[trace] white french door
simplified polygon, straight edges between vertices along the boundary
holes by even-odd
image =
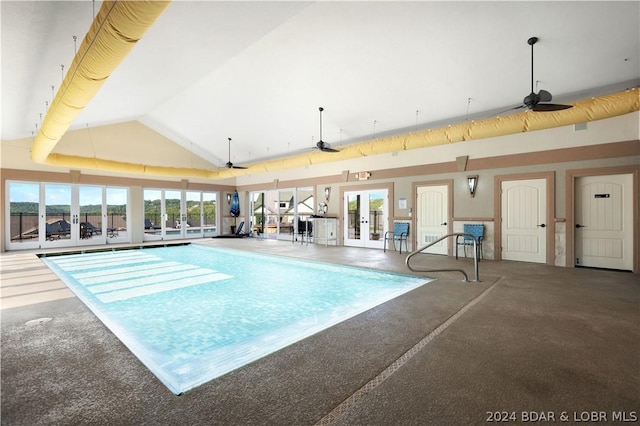
[[[8,204],[7,249],[19,249],[50,248],[98,245],[119,241],[124,242],[129,241],[127,221],[128,190],[124,188],[113,188],[95,185],[88,185],[57,183],[49,183],[7,182]],[[109,216],[113,224],[111,228],[107,225]]]
[[[633,181],[631,174],[580,177],[576,179],[575,190],[575,262],[576,266],[581,266],[628,270],[633,270]]]
[[[546,224],[546,179],[532,179],[528,180],[501,181],[501,211],[502,259],[507,260],[522,261],[538,263],[546,263],[546,227],[550,224]]]
[[[379,190],[353,191],[345,192],[344,213],[344,245],[356,247],[384,249],[384,234],[387,230],[388,218],[388,190],[384,189]]]
[[[144,189],[144,235],[143,239],[147,241],[168,240],[185,238],[187,229],[190,227],[185,212],[185,202],[183,198],[181,190],[172,190]]]

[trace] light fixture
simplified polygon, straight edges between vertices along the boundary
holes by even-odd
[[[475,195],[476,190],[478,181],[478,175],[474,175],[472,176],[468,176],[467,178],[470,195],[472,197],[476,196]]]
[[[230,204],[232,196],[230,193],[227,193],[226,197],[227,199],[228,204]]]
[[[330,196],[331,188],[329,187],[325,187],[324,191],[325,199],[328,203]]]

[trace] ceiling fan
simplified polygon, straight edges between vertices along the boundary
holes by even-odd
[[[572,105],[554,104],[549,103],[552,99],[551,93],[545,90],[541,90],[537,93],[534,92],[534,50],[533,46],[537,43],[538,39],[537,37],[530,37],[527,42],[531,47],[531,93],[524,98],[522,106],[517,108],[524,108],[538,112],[546,112],[557,111],[567,109],[572,107]]]
[[[232,138],[228,138],[229,150],[229,159],[227,163],[226,162],[226,167],[230,169],[245,169],[248,167],[236,166],[231,162],[230,146]]]
[[[330,145],[322,140],[322,113],[324,109],[323,107],[319,107],[320,115],[320,139],[316,144],[316,148],[324,152],[339,152],[339,150],[330,147]]]

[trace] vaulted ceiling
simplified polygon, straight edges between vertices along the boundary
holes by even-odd
[[[208,161],[214,167],[222,168],[229,158],[228,138],[232,138],[231,162],[245,164],[311,151],[320,137],[319,107],[323,107],[322,139],[337,148],[382,137],[513,112],[531,91],[531,50],[526,40],[535,35],[534,91],[547,90],[554,95],[553,102],[571,103],[637,86],[640,82],[640,2],[468,2],[392,1],[373,2],[177,1],[171,3],[70,126],[70,130],[138,121]],[[102,2],[84,1],[1,1],[0,6],[2,30],[2,142],[31,137],[37,130]],[[124,152],[122,161],[131,161]]]

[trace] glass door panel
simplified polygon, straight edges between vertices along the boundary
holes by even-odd
[[[208,238],[217,234],[217,194],[209,192],[202,192],[203,208],[203,220],[202,218],[203,236]]]
[[[386,197],[386,191],[373,191],[368,193],[369,204],[368,208],[369,214],[369,236],[371,242],[382,240],[385,230],[387,221],[386,218],[386,207],[385,203]]]
[[[256,233],[264,235],[265,231],[265,226],[264,228],[266,213],[266,209],[264,203],[264,193],[260,192],[254,192],[250,194],[251,216],[251,221],[253,224],[253,229]]]
[[[72,238],[75,239],[75,231],[72,227],[72,222],[76,221],[78,217],[71,218],[71,205],[72,189],[71,185],[63,184],[44,184],[44,201],[45,207],[43,228],[45,233],[45,241],[42,242],[42,247],[59,247],[71,245]]]
[[[314,209],[315,203],[313,193],[313,188],[298,188],[297,195],[298,193],[296,211],[297,218],[295,223],[296,225],[296,229],[297,239],[307,238],[307,229],[309,232],[309,236],[313,235],[313,225],[310,219],[310,216],[316,214]]]
[[[201,202],[202,192],[186,191],[186,201],[185,221],[181,223],[181,227],[186,234],[186,237],[193,238],[203,237],[203,226],[202,228],[203,219],[202,200]]]
[[[79,221],[78,225],[79,235],[78,245],[86,245],[105,244],[106,238],[103,228],[104,211],[103,204],[104,188],[97,186],[78,186],[78,203]]]
[[[361,238],[361,205],[360,201],[361,193],[345,193],[345,236],[344,234],[345,245],[361,245],[357,243]]]
[[[106,219],[103,225],[103,232],[106,231],[106,235],[110,242],[130,242],[128,218],[128,188],[116,188],[108,187],[106,190]]]
[[[279,190],[278,197],[278,212],[279,216],[278,239],[283,240],[292,240],[294,228],[295,210],[294,190],[290,189],[291,190]]]
[[[144,201],[144,234],[143,238],[145,241],[162,239],[162,230],[163,216],[162,205],[163,207],[162,198],[162,191],[153,189],[144,189],[143,193]]]
[[[40,198],[40,183],[7,182],[8,204],[9,211],[7,225],[7,249],[26,249],[39,248],[40,245],[39,238],[41,234],[39,231],[40,226],[39,222]]]
[[[165,236],[166,239],[175,239],[184,238],[186,234],[186,226],[182,226],[183,222],[186,222],[186,215],[184,218],[182,212],[181,191],[177,190],[164,190],[164,219],[163,224]]]
[[[266,218],[266,223],[264,228],[264,234],[265,238],[273,239],[277,239],[278,227],[278,212],[279,208],[278,191],[274,190],[266,191],[265,198],[265,205],[264,203]]]

